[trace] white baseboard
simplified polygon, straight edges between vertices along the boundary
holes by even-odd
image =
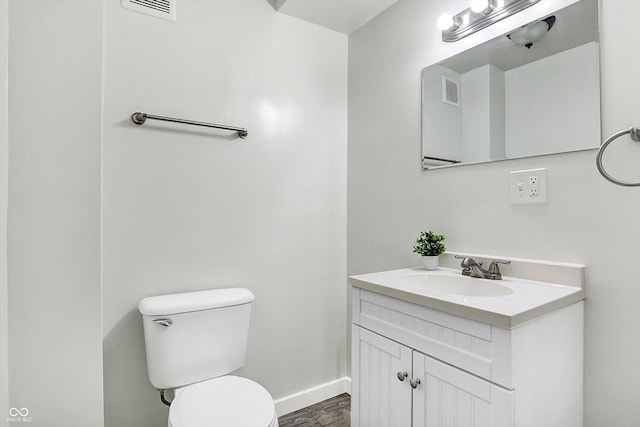
[[[338,395],[345,393],[351,393],[351,378],[344,377],[339,379],[313,387],[285,397],[275,400],[275,405],[278,416],[282,416]]]

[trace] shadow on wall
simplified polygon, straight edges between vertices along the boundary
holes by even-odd
[[[132,310],[124,316],[104,339],[103,346],[104,404],[104,411],[105,427],[154,427],[167,425],[168,409],[160,400],[159,394],[149,381],[147,371],[142,318],[138,310]]]

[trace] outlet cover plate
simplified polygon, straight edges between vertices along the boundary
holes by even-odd
[[[511,204],[543,204],[547,202],[547,185],[546,168],[535,169],[516,171],[511,171],[509,179],[510,197]]]

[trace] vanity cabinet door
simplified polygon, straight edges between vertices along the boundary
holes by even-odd
[[[414,378],[421,379],[413,393],[413,410],[414,426],[425,427],[514,427],[514,418],[513,391],[505,389],[473,375],[418,352],[413,352],[413,364]]]
[[[352,331],[352,398],[351,427],[411,427],[411,397],[412,389],[409,384],[411,378],[412,350],[407,347],[353,324]],[[398,374],[407,372],[407,376],[404,380],[400,380]]]

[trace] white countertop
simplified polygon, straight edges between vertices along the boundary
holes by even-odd
[[[460,295],[429,289],[425,286],[421,286],[420,280],[407,280],[406,276],[434,275],[447,276],[460,276],[460,270],[440,268],[434,271],[427,271],[422,268],[406,268],[402,269],[350,276],[348,281],[352,286],[465,317],[506,328],[512,328],[555,310],[582,300],[586,297],[585,286],[576,286],[523,279],[506,276],[501,280],[491,280],[475,278],[464,278],[476,282],[478,286],[498,284],[508,288],[513,292],[507,295],[495,296],[480,296]]]

